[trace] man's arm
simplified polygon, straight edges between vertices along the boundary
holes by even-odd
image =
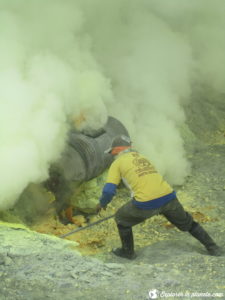
[[[99,201],[100,201],[100,205],[102,208],[106,208],[106,207],[111,201],[114,196],[115,196],[116,192],[117,185],[112,183],[106,183],[104,186],[102,193],[102,194]]]
[[[110,167],[109,170],[107,178],[106,183],[103,188],[101,198],[100,196],[99,203],[96,209],[98,213],[102,208],[106,209],[107,205],[111,202],[112,198],[115,196],[117,187],[121,180],[119,169],[119,167],[117,161],[114,161]]]

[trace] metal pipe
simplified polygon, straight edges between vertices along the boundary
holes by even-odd
[[[114,217],[116,215],[114,214],[112,215],[111,215],[100,220],[94,222],[83,227],[78,228],[71,231],[67,233],[60,236],[58,237],[63,238],[78,232],[84,230],[93,226],[101,223],[109,219]]]
[[[57,170],[66,181],[87,181],[99,175],[111,164],[112,160],[112,156],[103,152],[110,147],[112,139],[116,136],[122,134],[129,135],[126,129],[122,123],[113,117],[109,117],[107,122],[100,132],[98,136],[88,136],[78,132],[71,130],[68,137],[68,143],[66,148],[64,152],[62,153],[61,158],[54,166],[55,170]]]
[[[56,208],[57,212],[61,211],[69,202],[75,188],[82,182],[87,181],[100,175],[111,163],[113,159],[111,155],[104,153],[111,145],[112,140],[115,136],[123,134],[129,136],[128,132],[122,123],[118,120],[112,117],[108,117],[108,121],[104,127],[92,136],[75,131],[74,129],[69,132],[67,145],[64,152],[62,154],[60,160],[50,167],[50,177],[47,184],[49,189],[55,194],[56,200]]]

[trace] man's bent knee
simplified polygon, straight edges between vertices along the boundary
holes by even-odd
[[[181,231],[188,231],[190,230],[192,226],[194,221],[193,220],[192,216],[188,213],[186,211],[186,215],[185,218],[181,220],[180,219],[172,218],[168,220],[174,225]]]
[[[117,224],[117,225],[121,225],[127,227],[131,227],[144,221],[145,219],[144,217],[136,216],[134,211],[131,210],[133,209],[127,206],[124,206],[119,209],[118,210],[115,215],[115,220]]]

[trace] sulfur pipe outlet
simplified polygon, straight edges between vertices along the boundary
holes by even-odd
[[[62,154],[60,160],[58,161],[51,167],[49,172],[50,176],[47,187],[54,193],[56,200],[56,209],[58,213],[67,207],[74,192],[81,183],[99,176],[111,163],[113,159],[110,154],[105,154],[104,151],[108,149],[111,145],[112,140],[115,136],[123,134],[129,136],[128,131],[120,121],[110,116],[105,126],[96,132],[86,134],[78,132],[73,129],[68,133],[68,140],[66,148]]]
[[[65,181],[87,181],[99,175],[111,164],[112,160],[112,156],[103,152],[110,147],[112,139],[116,136],[123,134],[128,135],[128,132],[122,123],[113,117],[109,117],[107,122],[105,126],[98,132],[97,137],[95,133],[94,136],[88,136],[78,132],[71,130],[68,137],[68,144],[65,150],[62,154],[61,159],[52,167],[61,174]]]

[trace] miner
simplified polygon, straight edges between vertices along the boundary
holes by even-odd
[[[115,219],[121,241],[122,247],[112,251],[115,255],[129,259],[133,259],[137,256],[134,251],[134,243],[133,239],[132,226],[136,225],[155,215],[162,215],[173,224],[181,231],[187,231],[204,245],[210,255],[219,256],[221,253],[220,249],[209,235],[200,224],[193,220],[192,215],[185,211],[182,205],[176,197],[176,193],[172,188],[162,177],[156,170],[149,160],[131,147],[131,142],[129,137],[122,135],[114,138],[111,147],[104,152],[114,155],[114,160],[109,169],[107,179],[103,189],[99,204],[97,206],[97,212],[103,208],[105,209],[116,193],[117,188],[121,181],[131,190],[131,200],[117,210],[115,215]]]

